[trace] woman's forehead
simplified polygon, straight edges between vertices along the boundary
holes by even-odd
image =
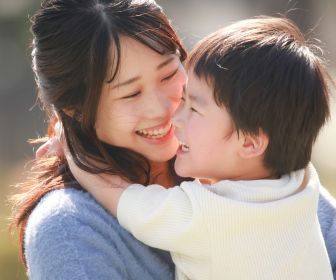
[[[112,63],[110,72],[116,69],[117,61],[119,56],[119,68],[116,74],[116,78],[118,77],[119,80],[128,79],[132,78],[133,76],[141,74],[147,71],[157,71],[175,60],[179,60],[178,52],[174,52],[166,54],[161,54],[155,51],[146,45],[130,37],[126,36],[120,36],[120,55],[117,54],[115,48],[111,50],[111,61]]]

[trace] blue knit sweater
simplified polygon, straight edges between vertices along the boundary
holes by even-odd
[[[68,280],[81,280],[96,279],[103,280],[140,279],[144,280],[157,279],[163,280],[174,279],[174,266],[170,257],[169,253],[148,247],[138,241],[120,226],[116,220],[109,214],[87,193],[73,189],[66,189],[53,191],[45,196],[36,207],[30,217],[27,226],[25,238],[25,249],[28,268],[28,277],[32,280]],[[322,189],[319,207],[319,216],[322,230],[328,249],[335,277],[336,265],[336,202],[326,191]]]

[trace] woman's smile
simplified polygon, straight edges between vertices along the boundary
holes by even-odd
[[[137,130],[136,133],[140,136],[151,139],[160,139],[167,135],[171,129],[172,124],[170,123],[172,122],[167,122],[169,123],[158,125],[153,127]]]
[[[162,129],[163,133],[159,133],[157,130],[147,132],[147,134],[142,134],[137,132],[137,135],[141,137],[148,143],[152,145],[160,145],[168,143],[168,142],[173,140],[173,138],[175,138],[174,130],[174,126],[170,124],[170,125]],[[160,134],[154,134],[152,133],[158,133]],[[160,132],[161,130],[161,129],[159,130]]]

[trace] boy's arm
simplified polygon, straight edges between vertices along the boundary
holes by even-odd
[[[134,235],[137,239],[150,246],[170,251],[195,257],[201,256],[203,257],[208,245],[203,242],[206,235],[205,228],[201,213],[192,201],[192,197],[188,194],[180,187],[176,187],[167,189],[158,185],[151,185],[146,187],[138,184],[131,185],[117,176],[105,174],[91,174],[79,168],[73,161],[71,156],[66,155],[70,169],[76,179],[85,189],[91,193],[96,200],[110,212],[117,217],[120,224]],[[192,182],[187,182],[187,184],[192,184]]]
[[[117,215],[117,210],[119,201],[122,194],[124,190],[123,188],[110,186],[111,187],[99,187],[97,183],[96,185],[92,185],[85,187],[84,188],[88,191],[89,191],[92,196],[106,209],[114,216],[116,217]]]
[[[92,174],[81,169],[75,164],[70,154],[66,152],[66,156],[69,167],[73,175],[81,186],[89,192],[103,207],[109,211],[112,215],[117,216],[117,209],[121,194],[123,193],[124,189],[128,187],[130,183],[122,179],[121,177],[104,173],[100,174]]]
[[[189,191],[185,191],[184,187],[175,187],[167,189],[158,185],[145,186],[134,184],[125,190],[120,200],[117,217],[120,224],[134,235],[138,239],[147,245],[176,253],[196,257],[203,257],[209,245],[204,237],[208,235],[201,211],[193,197]],[[193,184],[191,181],[186,184]]]

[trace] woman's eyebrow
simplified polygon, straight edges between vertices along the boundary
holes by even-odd
[[[142,76],[137,76],[132,78],[131,78],[123,82],[117,84],[112,87],[112,89],[123,86],[128,85],[140,79],[141,77]],[[169,57],[168,59],[159,64],[156,68],[158,70],[162,68],[168,64],[176,58],[174,57]]]
[[[110,89],[112,89],[123,86],[128,85],[134,82],[139,80],[141,77],[142,76],[137,76],[132,78],[131,78],[123,82],[119,83],[115,85]]]
[[[158,70],[162,68],[168,64],[172,61],[175,60],[175,57],[169,57],[168,59],[159,64],[156,68]]]

